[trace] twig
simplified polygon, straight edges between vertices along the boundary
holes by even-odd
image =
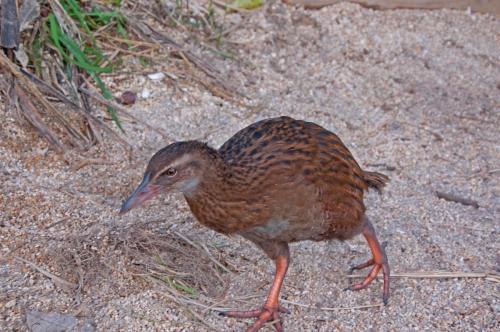
[[[438,198],[453,202],[459,203],[463,205],[472,206],[477,209],[479,208],[479,205],[477,201],[459,196],[454,194],[441,192],[440,191],[436,191],[435,193]]]
[[[152,59],[156,59],[156,57],[151,55],[145,54],[152,51],[150,50],[152,49],[147,49],[140,51],[134,51],[126,49],[123,48],[112,44],[101,41],[99,42],[100,46],[105,46],[109,48],[114,49],[116,54],[114,56],[115,58],[118,53],[123,53],[136,56],[140,56],[147,57]],[[108,60],[101,65],[104,66],[111,61],[111,59],[106,59]]]
[[[103,159],[95,159],[89,158],[91,159],[84,159],[79,162],[75,165],[73,166],[73,170],[76,171],[77,171],[86,166],[91,165],[112,165],[116,163]]]
[[[324,311],[328,311],[347,310],[362,309],[376,307],[381,307],[385,305],[383,303],[375,304],[364,305],[348,307],[318,307],[304,304],[297,302],[281,299],[280,300],[281,302],[286,303],[297,306],[306,308],[323,310]]]
[[[214,263],[222,269],[227,272],[231,274],[234,273],[228,269],[213,257],[208,250],[209,249],[203,248],[203,250],[207,255],[208,258]],[[201,250],[201,248],[194,243],[189,239],[180,233],[176,232],[177,231],[172,231],[175,235],[182,239],[189,244],[195,248]]]
[[[78,285],[67,281],[58,276],[47,271],[43,269],[37,265],[23,258],[18,256],[14,256],[14,258],[28,265],[45,276],[51,279],[54,283],[60,287],[68,289],[73,290],[77,289]]]
[[[375,307],[380,307],[385,305],[381,303],[379,304],[374,304],[364,305],[349,307],[319,307],[305,304],[280,298],[280,302],[281,302],[301,307],[326,311],[346,310],[355,309],[361,309]],[[211,306],[206,306],[198,303],[194,303],[206,308],[203,312],[210,311],[216,311],[220,312],[221,311],[229,310],[232,308],[220,307],[216,307],[216,305],[221,304],[230,300],[240,300],[249,299],[257,297],[261,297],[263,295],[252,295],[244,297],[233,299],[229,299],[222,301],[218,302]]]
[[[159,49],[160,47],[158,44],[154,43],[149,43],[151,42],[132,40],[126,39],[110,36],[112,35],[107,35],[106,38],[109,39],[122,43],[133,44],[135,48],[136,47],[139,46],[143,46],[147,47],[151,49]]]
[[[258,294],[253,294],[255,295],[250,295],[242,297],[234,298],[227,298],[220,301],[214,301],[211,299],[207,299],[214,302],[213,303],[213,304],[209,306],[204,305],[200,303],[195,303],[205,308],[202,313],[206,313],[208,311],[218,311],[218,312],[226,310],[230,310],[230,308],[224,308],[219,306],[229,301],[242,301],[258,297],[262,297],[264,295]]]
[[[420,272],[409,272],[391,273],[390,278],[418,278],[416,279],[424,278],[434,279],[449,278],[469,278],[484,279],[489,281],[500,282],[500,275],[492,273],[480,272],[465,272],[457,271],[459,272],[447,271],[424,271]],[[354,275],[343,275],[343,277],[348,278],[363,278],[366,276],[359,274]]]

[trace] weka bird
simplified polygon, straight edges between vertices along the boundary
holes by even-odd
[[[384,278],[383,299],[386,304],[389,296],[389,266],[384,250],[379,244],[373,227],[366,215],[363,200],[364,191],[371,187],[380,191],[389,178],[379,173],[363,171],[338,136],[316,124],[287,117],[278,117],[257,122],[239,131],[217,150],[197,141],[188,141],[174,143],[160,150],[151,158],[140,185],[123,204],[120,212],[125,213],[161,192],[175,190],[182,192],[192,212],[200,223],[222,234],[238,234],[253,242],[275,261],[276,269],[274,281],[262,308],[249,311],[228,311],[222,315],[241,318],[258,318],[247,331],[256,331],[269,321],[274,321],[275,330],[282,331],[282,325],[278,315],[287,311],[279,305],[279,294],[289,263],[289,248],[288,243],[305,240],[319,241],[333,239],[348,239],[360,233],[365,236],[374,258],[352,269],[374,266],[362,283],[352,285],[349,289],[358,290],[369,285],[382,269]]]

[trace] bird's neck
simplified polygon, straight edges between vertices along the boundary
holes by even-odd
[[[196,200],[197,198],[210,196],[221,199],[230,191],[233,186],[231,180],[234,176],[232,167],[224,160],[217,150],[207,146],[204,146],[204,148],[197,152],[197,158],[201,168],[201,172],[196,179],[196,187],[192,188],[188,191],[184,191],[183,193],[187,198]]]
[[[183,192],[186,199],[194,202],[201,201],[205,202],[209,200],[211,204],[218,204],[224,202],[232,202],[237,201],[244,197],[248,186],[248,179],[240,169],[226,162],[220,154],[214,149],[210,148],[206,152],[201,163],[203,168],[202,175],[198,179],[198,183],[195,189],[189,192]]]
[[[205,167],[197,185],[193,190],[183,193],[186,200],[192,212],[198,221],[208,227],[222,233],[232,233],[238,228],[235,228],[235,222],[231,222],[231,219],[228,213],[234,205],[234,201],[240,200],[235,193],[235,187],[230,180],[233,176],[231,167],[219,156],[214,157],[213,154]]]

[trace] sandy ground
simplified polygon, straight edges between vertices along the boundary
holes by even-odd
[[[286,115],[314,121],[338,133],[364,168],[387,173],[392,178],[382,197],[370,192],[365,201],[381,240],[388,242],[387,252],[394,274],[434,271],[499,273],[500,191],[500,22],[490,16],[454,11],[374,11],[346,3],[316,11],[304,11],[277,4],[252,13],[230,37],[236,60],[223,60],[210,53],[203,53],[237,89],[247,95],[252,108],[238,106],[215,97],[199,86],[152,82],[143,75],[130,76],[115,91],[151,89],[153,96],[134,105],[133,114],[164,129],[175,140],[202,138],[217,147],[238,129],[267,116]],[[133,246],[134,234],[146,230],[165,239],[174,231],[206,246],[233,271],[222,273],[228,287],[204,285],[196,302],[230,308],[249,308],[261,305],[275,269],[269,260],[244,239],[221,236],[195,223],[180,195],[165,195],[146,207],[123,216],[116,215],[121,202],[139,181],[150,154],[169,142],[138,124],[126,122],[127,137],[135,147],[131,161],[117,145],[100,146],[83,153],[71,152],[65,161],[30,134],[19,128],[8,113],[0,125],[0,177],[2,185],[0,200],[0,331],[26,331],[26,314],[34,310],[72,314],[92,331],[211,331],[242,331],[251,321],[220,318],[217,313],[194,304],[180,307],[160,285],[143,281],[126,252],[127,245]],[[343,292],[349,281],[344,277],[350,265],[366,260],[370,253],[361,236],[348,242],[301,243],[292,245],[292,263],[281,295],[292,314],[284,315],[286,331],[499,331],[500,285],[495,277],[459,278],[392,278],[392,296],[387,307],[380,306],[382,285],[379,280],[361,292]],[[436,198],[436,189],[478,201],[479,209]],[[24,258],[42,269],[80,286],[77,291],[49,278],[15,256]],[[106,159],[108,163],[87,165],[75,170],[82,158]],[[191,265],[187,273],[200,276],[206,272],[202,265]],[[188,310],[196,311],[205,322],[194,317]],[[238,14],[232,14],[229,19],[238,21]]]

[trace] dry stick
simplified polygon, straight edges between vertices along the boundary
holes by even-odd
[[[108,100],[91,91],[81,87],[80,86],[79,91],[86,94],[94,99],[99,102],[107,106],[111,107],[117,111],[123,114],[131,119],[160,134],[163,138],[167,139],[171,139],[168,134],[167,134],[160,129],[150,125],[144,121],[141,120],[131,114],[126,110],[122,107],[116,103],[110,100]]]
[[[49,278],[57,285],[63,288],[73,290],[77,289],[78,285],[67,281],[58,276],[47,271],[30,261],[18,256],[14,256],[14,258],[28,265],[45,276]]]
[[[204,248],[204,250],[207,254],[207,257],[214,263],[222,269],[227,272],[231,274],[233,274],[233,272],[228,269],[213,257],[208,250],[209,249]],[[172,231],[175,235],[182,239],[189,244],[195,248],[200,250],[199,246],[198,246],[189,239],[183,235],[175,231]]]
[[[435,271],[424,271],[420,272],[411,272],[391,273],[390,278],[428,278],[432,279],[443,278],[469,278],[484,279],[489,281],[500,282],[500,275],[492,273],[478,272],[465,272]],[[343,275],[343,277],[348,278],[363,278],[366,276],[359,274],[354,275]]]
[[[377,307],[383,307],[384,305],[383,303],[377,304],[362,305],[358,306],[346,307],[317,307],[304,304],[297,302],[281,299],[280,298],[280,302],[286,303],[297,306],[306,308],[323,310],[324,311],[348,310],[355,309],[361,309]]]
[[[155,60],[159,57],[151,54],[150,53],[155,50],[151,49],[147,49],[139,51],[127,50],[109,43],[101,43],[104,45],[112,49],[115,49],[117,52],[135,56],[138,57],[146,57],[150,59]]]
[[[460,203],[460,204],[468,206],[472,206],[477,209],[479,208],[479,205],[477,201],[459,196],[454,194],[441,192],[440,191],[436,191],[435,193],[438,198],[453,202]]]
[[[52,112],[54,114],[52,116],[59,120],[67,129],[69,134],[70,133],[76,138],[82,141],[86,141],[86,137],[76,128],[68,122],[60,112],[52,105],[46,100],[40,91],[31,81],[27,79],[17,67],[0,51],[0,63],[9,69],[12,74],[16,76],[17,79],[26,86],[29,91],[44,107],[48,111]],[[78,146],[78,141],[76,141],[76,142]]]
[[[157,58],[155,56],[147,54],[147,53],[151,51],[151,49],[148,49],[140,51],[134,51],[128,50],[118,46],[106,42],[100,41],[98,46],[104,46],[115,50],[115,53],[123,53],[135,56],[144,56],[153,59]],[[111,61],[111,59],[107,59],[105,63],[101,64],[104,66]]]
[[[121,49],[115,49],[115,51],[109,56],[107,56],[106,60],[100,65],[104,67],[106,66],[113,61],[118,54],[120,54]],[[98,46],[101,47],[101,45]]]
[[[106,36],[106,38],[119,42],[124,43],[130,44],[134,44],[134,47],[141,46],[145,46],[152,49],[159,49],[160,47],[161,46],[155,43],[152,43],[144,41],[130,40],[116,37],[110,36]]]
[[[94,122],[92,121],[87,120],[88,128],[89,126],[88,134],[91,140],[91,142],[96,141],[99,143],[103,142],[103,136],[99,128],[94,126]],[[84,111],[88,114],[92,114],[93,113],[93,109],[90,103],[89,98],[87,95],[77,93],[81,102],[82,107]]]

